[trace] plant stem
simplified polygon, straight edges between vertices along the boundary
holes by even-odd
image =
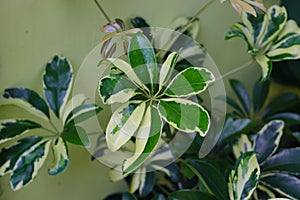
[[[255,61],[256,60],[252,59],[251,60],[244,64],[239,67],[236,68],[228,72],[227,72],[214,80],[212,83],[213,83],[228,77],[231,76],[231,75],[236,73],[252,65]]]
[[[104,10],[100,4],[97,0],[94,0],[95,3],[101,12],[108,22],[111,22],[111,20],[108,16],[106,12]]]
[[[200,9],[185,25],[180,29],[179,30],[178,32],[183,33],[196,19],[197,21],[197,19],[202,13],[204,11],[214,2],[214,0],[210,0],[208,1],[207,1],[205,5],[202,7]]]
[[[54,131],[50,129],[44,128],[46,127],[42,127],[40,128],[46,131],[54,134],[56,135],[58,134]]]

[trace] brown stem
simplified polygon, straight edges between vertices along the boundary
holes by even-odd
[[[104,16],[108,22],[111,22],[111,20],[108,16],[106,12],[104,10],[100,4],[97,0],[94,0],[95,3],[101,12]]]

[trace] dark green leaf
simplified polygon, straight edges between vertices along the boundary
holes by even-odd
[[[155,184],[156,179],[155,174],[153,171],[151,172],[147,172],[146,175],[146,179],[143,186],[140,191],[140,193],[141,197],[145,197],[152,191]]]
[[[187,162],[193,167],[192,171],[198,176],[200,182],[202,181],[206,182],[203,184],[208,188],[204,188],[208,191],[212,191],[210,192],[215,195],[218,199],[228,199],[227,186],[224,176],[219,172],[217,168],[207,162],[199,160],[191,160]]]
[[[72,122],[77,123],[83,122],[84,121],[88,119],[97,115],[102,109],[102,108],[94,104],[82,104],[72,110],[72,111],[68,116],[66,120],[67,125],[68,124]]]
[[[286,149],[278,153],[272,157],[267,160],[266,161],[262,166],[262,170],[265,171],[282,171],[287,173],[296,174],[300,174],[300,149],[299,147],[297,148]]]
[[[3,148],[0,153],[0,177],[11,171],[15,165],[15,164],[20,156],[27,150],[32,146],[34,146],[34,145],[42,140],[42,137],[32,136],[25,138],[17,141],[16,143],[11,146],[7,148]]]
[[[128,57],[129,55],[129,60],[132,67],[137,75],[143,83],[147,85],[150,84],[152,93],[154,92],[155,88],[155,86],[158,82],[158,71],[157,62],[154,50],[150,42],[145,35],[139,32],[133,36],[133,37],[130,43]]]
[[[277,120],[273,120],[264,126],[259,132],[256,138],[254,146],[254,151],[258,153],[257,158],[258,162],[261,163],[265,161],[268,158],[277,150],[283,131],[284,125],[283,121]]]
[[[32,146],[19,157],[13,169],[10,180],[11,185],[13,189],[13,190],[17,190],[29,184],[36,176],[38,172],[38,171],[42,166],[48,154],[50,144],[50,140],[41,140],[43,141],[39,142]]]
[[[244,133],[248,133],[251,130],[256,126],[256,123],[250,119],[244,118],[246,119],[238,119],[234,120],[233,118],[229,117],[228,117],[226,121],[220,137],[219,142],[220,143],[225,143],[230,140],[234,138],[239,136]]]
[[[132,194],[128,192],[124,193],[122,195],[122,200],[137,200],[137,198]]]
[[[45,96],[50,107],[53,111],[58,118],[59,118],[61,109],[62,109],[66,102],[71,89],[72,83],[72,69],[71,65],[67,59],[58,56],[54,56],[52,60],[51,60],[46,64],[45,71],[44,76],[43,74],[44,90]]]
[[[229,97],[225,96],[219,96],[215,99],[221,100],[225,102],[233,108],[236,109],[237,113],[241,116],[244,116],[244,113],[242,109],[238,104],[236,101]]]
[[[30,107],[29,108],[33,109],[33,112],[37,112],[40,113],[47,118],[51,117],[50,116],[49,113],[49,109],[46,103],[39,95],[39,94],[32,90],[21,88],[8,88],[10,89],[5,89],[3,97],[7,99],[13,99],[18,101],[22,104],[25,104]]]
[[[14,138],[19,136],[29,130],[39,128],[42,126],[30,120],[2,120],[4,121],[0,121],[0,144],[6,141]]]
[[[165,196],[162,194],[157,194],[150,200],[166,200]]]
[[[253,101],[254,113],[257,114],[261,109],[264,104],[269,92],[269,90],[270,82],[267,80],[262,82],[261,81],[257,81],[254,86],[253,91]]]
[[[200,200],[198,199],[205,200],[217,200],[217,199],[214,195],[207,193],[202,192],[197,190],[192,190],[184,189],[186,190],[181,190],[174,192],[169,195],[169,200]]]
[[[75,126],[74,124],[71,124],[65,127],[63,132],[61,135],[62,138],[71,143],[77,145],[88,147],[90,146],[90,141],[88,136],[86,132],[83,128],[79,126]]]
[[[270,102],[268,106],[266,108],[263,113],[263,116],[264,118],[273,114],[286,110],[287,108],[291,108],[294,105],[299,102],[299,97],[294,93],[286,93],[280,96],[279,96]]]
[[[69,162],[69,158],[67,145],[65,141],[60,137],[55,139],[52,142],[52,150],[54,159],[53,160],[52,165],[48,172],[51,175],[56,175],[62,173],[66,168]]]
[[[300,144],[300,132],[293,132],[292,134],[296,139]]]
[[[279,120],[282,120],[287,124],[293,125],[298,124],[300,124],[300,115],[296,113],[286,112],[282,113],[281,113],[270,115],[272,116],[266,117],[265,121],[266,119],[266,121],[277,120],[275,119]]]
[[[237,80],[231,79],[230,82],[230,84],[235,93],[240,101],[246,113],[249,115],[251,111],[251,102],[249,94],[246,89],[244,85],[240,82]]]
[[[300,188],[300,179],[299,179],[294,176],[282,173],[271,173],[269,174],[265,174],[265,175],[261,177],[261,183],[269,187],[283,195],[289,198],[296,199],[300,199],[300,192],[299,194]]]

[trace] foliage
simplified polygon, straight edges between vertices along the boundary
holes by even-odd
[[[277,61],[290,59],[296,59],[300,58],[299,54],[300,48],[300,30],[298,26],[294,20],[287,20],[287,13],[285,8],[274,5],[269,8],[266,14],[260,14],[256,17],[253,16],[244,12],[242,15],[242,23],[238,23],[232,26],[230,31],[226,35],[225,39],[230,39],[236,37],[240,37],[247,42],[248,48],[248,53],[253,56],[255,60],[260,66],[262,70],[262,80],[266,80],[270,75],[272,68],[272,62]]]
[[[7,146],[0,151],[0,175],[1,177],[7,174],[11,174],[10,182],[13,189],[18,190],[32,182],[45,161],[51,147],[54,159],[48,173],[51,175],[56,175],[62,173],[69,163],[69,158],[67,142],[73,144],[83,146],[90,146],[90,141],[83,127],[77,125],[100,112],[101,108],[94,104],[86,103],[87,98],[82,95],[75,96],[67,102],[72,85],[73,75],[71,63],[66,58],[55,56],[46,64],[43,79],[45,100],[35,91],[25,88],[9,88],[5,90],[3,96],[6,100],[3,104],[12,104],[20,107],[28,111],[33,115],[37,116],[48,125],[29,119],[6,119],[0,121],[1,126],[0,131],[0,143]],[[23,137],[26,133],[36,129],[47,131],[52,135],[32,136]],[[12,144],[8,145],[13,139],[19,139]],[[50,112],[50,108],[54,115],[53,117]]]

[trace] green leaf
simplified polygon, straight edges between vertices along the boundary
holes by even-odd
[[[137,200],[137,198],[132,194],[128,192],[126,192],[122,194],[122,199],[120,200]]]
[[[160,71],[159,78],[159,90],[168,82],[173,72],[173,70],[177,62],[177,61],[179,54],[176,52],[172,52],[174,53],[169,54],[166,60],[163,64]]]
[[[187,162],[190,166],[192,170],[196,175],[199,179],[200,182],[204,182],[203,185],[204,185],[206,190],[210,193],[217,197],[217,199],[228,199],[227,187],[224,176],[219,172],[219,170],[212,165],[207,162],[199,160],[191,160]]]
[[[172,98],[167,99],[163,99],[159,101],[158,108],[160,116],[168,123],[175,128],[184,132],[189,133],[197,132],[204,137],[208,131],[210,124],[210,118],[208,112],[200,105],[188,100],[182,99]]]
[[[289,59],[296,59],[300,58],[300,53],[299,55],[300,47],[300,30],[297,24],[294,20],[288,20],[283,29],[267,54],[273,61],[277,61]]]
[[[42,140],[42,137],[32,136],[21,139],[17,141],[17,142],[7,148],[2,148],[1,152],[0,153],[0,177],[1,177],[10,172],[11,172],[15,165],[15,164],[20,156],[32,146],[34,146],[34,145]]]
[[[110,74],[110,75],[103,77],[99,82],[99,93],[103,103],[109,104],[118,103],[124,103],[128,101],[131,98],[136,95],[136,90],[137,90],[136,86],[122,75],[118,74]]]
[[[79,123],[84,121],[88,119],[97,115],[102,109],[102,108],[94,104],[82,104],[72,110],[72,112],[67,116],[66,120],[66,124],[69,124],[73,122],[75,123]]]
[[[138,168],[151,154],[155,149],[157,145],[161,135],[162,127],[162,122],[160,117],[156,108],[152,106],[149,106],[146,111],[143,118],[140,126],[136,134],[136,144],[135,155],[124,161],[123,166],[123,173],[126,174],[131,172]]]
[[[9,99],[10,99],[9,103],[11,103],[23,108],[31,113],[43,118],[47,120],[50,116],[49,113],[49,109],[46,103],[39,95],[39,94],[32,90],[21,88],[8,88],[10,89],[5,89],[3,96],[4,98]]]
[[[108,147],[112,152],[116,151],[128,141],[134,134],[140,125],[141,122],[145,111],[145,102],[132,101],[134,102],[129,102],[122,105],[118,108],[114,112],[110,119],[110,120],[106,129],[106,139]]]
[[[265,109],[263,113],[263,116],[264,118],[273,114],[278,113],[287,109],[293,106],[299,102],[299,97],[294,93],[286,93],[277,97],[269,103],[269,104]]]
[[[202,192],[197,190],[191,190],[185,189],[183,190],[175,191],[169,195],[169,200],[199,200],[197,199],[201,198],[201,200],[217,200],[217,199],[214,195],[207,193]]]
[[[262,166],[262,170],[265,172],[266,171],[279,171],[287,173],[299,175],[300,173],[300,159],[299,155],[300,153],[300,149],[298,146],[297,148],[285,149],[282,151],[273,156],[264,162]]]
[[[256,137],[254,144],[254,151],[258,153],[257,158],[258,162],[261,163],[263,162],[275,153],[279,145],[280,140],[283,133],[284,123],[283,121],[278,120],[274,120],[272,121],[271,121],[267,124],[261,129]]]
[[[260,171],[259,165],[256,158],[256,154],[253,152],[248,152],[246,153],[241,155],[237,161],[235,167],[236,168],[230,171],[229,178],[228,187],[229,195],[231,200],[240,199],[249,199],[255,190],[257,186],[259,181]]]
[[[277,120],[275,119],[280,120],[284,121],[287,124],[291,125],[300,124],[300,115],[296,113],[286,112],[282,113],[275,114],[265,118],[266,121]]]
[[[46,139],[35,144],[28,149],[19,157],[12,171],[10,182],[13,189],[14,191],[18,190],[32,182],[33,180],[36,176],[38,172],[38,171],[42,166],[47,157],[51,141]]]
[[[12,139],[13,139],[25,133],[29,130],[35,129],[37,128],[41,128],[41,125],[29,120],[0,120],[0,144]]]
[[[137,75],[144,84],[150,84],[152,95],[155,90],[155,86],[158,82],[158,71],[157,62],[154,50],[150,42],[145,35],[139,32],[132,37],[129,47],[128,57],[131,65]]]
[[[100,64],[98,65],[105,64],[110,64],[117,68],[118,69],[125,73],[125,74],[131,82],[135,84],[136,86],[146,90],[148,91],[148,88],[142,83],[140,79],[137,75],[133,69],[131,65],[124,61],[124,60],[116,58],[109,58],[105,60],[101,60]]]
[[[48,172],[51,175],[57,175],[63,172],[66,168],[69,162],[69,158],[67,145],[64,140],[60,137],[55,139],[52,142],[52,150],[54,158],[52,162],[52,165]]]
[[[295,137],[293,138],[297,138],[296,139],[300,144],[300,132],[294,132],[291,134]]]
[[[167,88],[165,92],[166,95],[170,97],[186,97],[198,94],[202,92],[207,88],[209,83],[213,82],[215,79],[212,73],[208,70],[204,68],[194,67],[190,67],[186,69],[185,69],[175,76]]]
[[[75,108],[83,104],[88,98],[82,94],[77,94],[68,101],[64,109],[62,116],[62,121],[65,122],[67,117],[68,117],[68,115],[72,112],[73,108]]]
[[[251,111],[251,102],[249,94],[246,89],[244,85],[239,81],[237,80],[231,79],[230,82],[230,84],[235,93],[240,101],[246,113],[249,115]]]
[[[67,126],[66,126],[63,131],[61,135],[62,138],[67,141],[75,145],[83,146],[88,147],[90,146],[90,141],[88,136],[86,132],[82,127],[74,125],[75,124],[71,124]]]
[[[300,186],[300,179],[297,178],[297,177],[282,173],[267,173],[269,174],[264,174],[261,178],[261,183],[269,187],[283,195],[289,198],[294,199],[300,199],[300,192],[299,194]]]
[[[243,133],[247,133],[251,130],[256,126],[256,123],[250,119],[247,118],[243,119],[238,119],[234,120],[233,118],[229,117],[226,120],[224,127],[222,130],[221,137],[220,135],[219,143],[225,143],[229,141],[234,138],[238,137]]]
[[[240,106],[236,101],[231,98],[227,96],[219,96],[215,99],[221,100],[225,102],[229,105],[236,110],[239,115],[244,116],[244,112]]]
[[[145,197],[151,192],[152,192],[153,189],[156,181],[155,173],[152,170],[151,172],[147,172],[145,175],[145,180],[141,182],[140,188],[139,192],[141,197]]]
[[[45,68],[45,72],[43,76],[44,90],[45,96],[50,107],[58,118],[60,116],[63,108],[66,103],[68,97],[71,89],[72,83],[73,74],[72,73],[72,68],[70,63],[66,58],[57,56],[54,56],[52,60],[51,60],[47,63]]]
[[[152,200],[166,200],[165,196],[162,194],[157,194],[152,198],[150,199]]]
[[[269,92],[270,82],[267,80],[263,82],[259,81],[256,82],[253,89],[253,100],[254,114],[258,114],[261,109],[263,106],[265,102]]]

